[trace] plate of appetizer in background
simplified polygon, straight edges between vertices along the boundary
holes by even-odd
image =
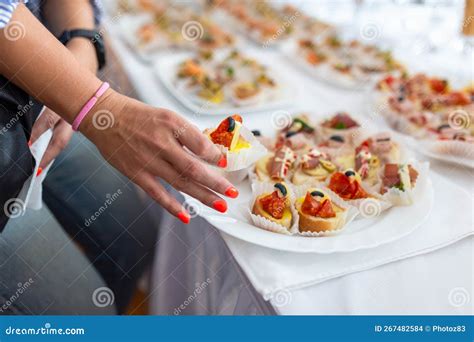
[[[317,36],[323,36],[336,30],[332,25],[305,14],[300,10],[288,4],[277,4],[271,1],[258,1],[244,2],[237,0],[225,0],[223,1],[218,1],[213,9],[213,18],[218,22],[242,34],[255,43],[263,47],[267,47],[277,45],[289,39],[308,35]]]
[[[202,51],[192,54],[184,55],[171,60],[166,59],[157,63],[155,70],[157,75],[168,90],[175,98],[194,113],[222,115],[234,112],[245,113],[274,110],[284,108],[291,104],[291,96],[294,91],[275,69],[261,63],[258,59],[237,50],[216,52]]]
[[[447,79],[428,75],[423,73],[411,75],[406,74],[399,76],[389,75],[378,82],[376,86],[376,91],[372,105],[374,110],[382,115],[390,126],[397,131],[414,138],[411,145],[421,153],[433,158],[469,167],[474,169],[474,90],[473,86],[457,89],[453,88]]]
[[[335,86],[347,89],[361,90],[373,87],[376,80],[385,73],[404,70],[402,66],[393,56],[391,51],[382,49],[373,44],[367,44],[355,39],[350,40],[341,38],[336,33],[322,37],[316,37],[304,38],[294,41],[288,43],[283,46],[284,53],[288,58],[314,78]]]

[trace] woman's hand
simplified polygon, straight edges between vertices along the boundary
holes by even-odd
[[[190,219],[189,214],[184,210],[179,202],[168,193],[157,180],[157,176],[178,190],[188,194],[220,212],[227,211],[227,204],[216,193],[233,198],[238,197],[238,192],[229,181],[207,166],[201,160],[206,161],[211,164],[225,167],[227,161],[218,148],[193,125],[172,111],[154,108],[109,90],[99,101],[82,123],[79,128],[98,148],[107,161],[139,186],[171,213],[187,224]]]
[[[39,165],[38,174],[53,161],[68,144],[73,134],[73,130],[69,123],[68,123],[50,109],[46,108],[42,115],[38,119],[33,126],[29,144],[33,144],[44,132],[51,128],[53,130],[53,134],[48,146]]]

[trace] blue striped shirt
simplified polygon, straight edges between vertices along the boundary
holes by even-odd
[[[20,0],[0,0],[0,28],[4,28],[8,23],[10,21],[14,11],[19,3],[20,3]]]

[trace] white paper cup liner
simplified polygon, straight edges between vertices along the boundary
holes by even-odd
[[[240,170],[234,171],[227,171],[223,170],[220,168],[215,168],[219,173],[232,183],[235,184],[241,183],[243,181],[247,178],[249,170],[249,168],[245,168]]]
[[[300,232],[298,228],[298,235],[302,236],[311,237],[321,237],[334,235],[338,234],[352,221],[356,218],[359,213],[357,208],[347,203],[328,189],[324,187],[320,186],[321,189],[326,193],[327,193],[333,203],[345,210],[343,214],[342,222],[341,226],[335,229],[330,230],[322,232]],[[295,195],[295,201],[299,198],[306,196],[307,190],[313,186],[299,186],[297,187],[293,187],[294,197]]]
[[[405,206],[410,205],[419,198],[421,197],[423,191],[426,191],[427,182],[429,175],[429,163],[425,162],[421,163],[414,160],[406,162],[409,164],[418,172],[418,176],[414,187],[408,190],[402,191],[396,188],[391,188],[384,194],[380,197],[385,201],[390,203],[394,206]]]
[[[237,152],[231,152],[225,147],[221,145],[216,145],[222,152],[226,154],[227,160],[227,166],[224,170],[228,172],[236,171],[248,168],[252,165],[258,160],[267,154],[267,150],[255,137],[251,131],[246,128],[242,126],[240,131],[240,135],[251,145],[249,148],[243,149]]]
[[[252,211],[253,206],[258,196],[271,193],[275,190],[274,183],[263,182],[252,183],[252,199],[248,208],[253,224],[260,228],[273,232],[288,235],[292,235],[298,232],[298,227],[299,217],[297,212],[294,207],[294,195],[291,188],[287,185],[288,195],[290,203],[290,208],[292,215],[292,224],[289,230],[288,228],[267,219],[259,215],[253,214]]]

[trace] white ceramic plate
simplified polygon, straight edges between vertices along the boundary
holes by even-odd
[[[432,184],[428,177],[416,184],[420,187],[420,196],[412,206],[393,207],[383,212],[378,216],[370,219],[362,218],[354,220],[338,235],[325,237],[315,237],[289,236],[270,232],[259,228],[252,225],[250,218],[243,214],[242,207],[247,206],[251,198],[250,184],[248,180],[238,186],[240,194],[238,200],[228,201],[229,209],[228,214],[218,214],[187,196],[187,202],[193,207],[198,208],[196,212],[214,226],[225,233],[242,240],[265,247],[279,250],[303,253],[321,253],[348,252],[363,249],[373,248],[399,239],[409,234],[419,227],[429,216],[434,200],[434,191],[432,187],[436,188],[436,184]]]
[[[450,163],[455,164],[474,169],[474,160],[468,158],[464,158],[459,156],[456,156],[445,153],[446,154],[439,153],[433,150],[434,146],[432,141],[427,140],[417,141],[413,138],[412,147],[422,154],[434,159]]]
[[[370,89],[373,89],[375,82],[381,75],[377,75],[369,76],[365,79],[358,79],[345,76],[332,70],[326,63],[319,66],[312,66],[305,62],[297,53],[296,45],[294,41],[292,41],[281,46],[282,51],[285,57],[289,60],[291,64],[295,65],[306,74],[319,81],[321,81],[332,86],[344,89],[358,91]]]
[[[180,54],[174,58],[164,58],[155,63],[154,67],[154,71],[168,91],[183,105],[194,113],[208,115],[226,115],[237,112],[242,114],[246,114],[255,112],[270,111],[286,108],[291,106],[292,95],[295,90],[285,86],[288,84],[280,74],[273,78],[275,78],[280,88],[277,95],[278,99],[272,101],[246,106],[236,106],[230,103],[219,105],[200,104],[199,102],[194,101],[192,95],[186,94],[175,85],[175,76],[178,65],[187,57],[192,56],[189,54]],[[269,73],[275,75],[274,68]],[[244,51],[244,55],[249,55]]]

